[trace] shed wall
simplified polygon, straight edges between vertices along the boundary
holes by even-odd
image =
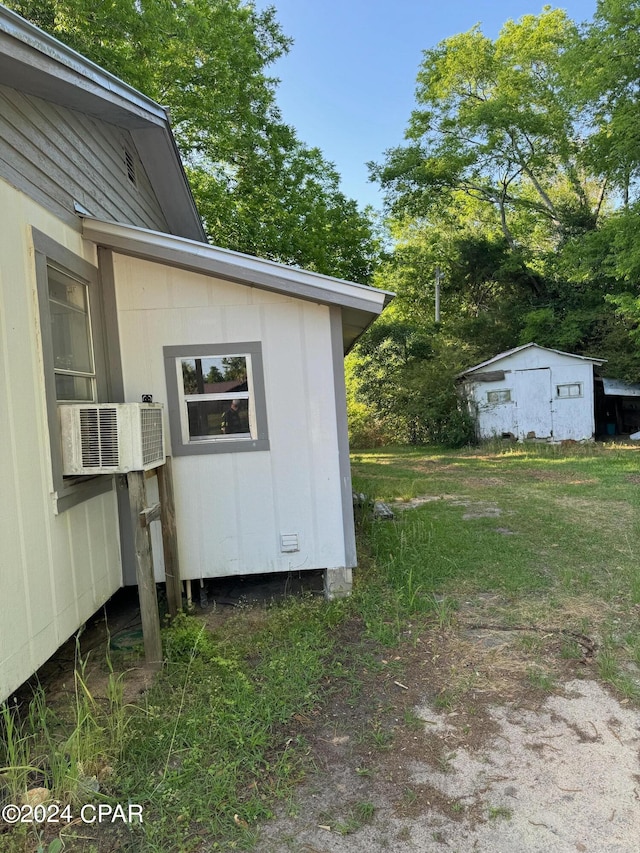
[[[109,491],[56,516],[52,480],[33,249],[30,226],[34,226],[81,257],[96,263],[91,249],[78,234],[0,178],[0,436],[0,480],[4,494],[0,506],[0,601],[3,607],[0,622],[0,701],[9,695],[56,651],[122,584],[115,493]]]
[[[551,438],[556,441],[591,439],[595,430],[593,364],[579,358],[535,348],[531,348],[506,357],[492,364],[492,368],[505,371],[505,379],[492,382],[475,382],[471,373],[467,381],[467,388],[476,409],[479,438],[489,438],[509,433],[522,440],[532,433],[538,438]],[[557,395],[557,385],[581,383],[583,395],[573,398],[562,398]],[[497,390],[510,391],[511,401],[491,404],[488,400],[488,393]],[[541,374],[548,369],[548,377]]]
[[[163,355],[163,346],[260,341],[262,345],[270,449],[262,451],[174,457],[173,466],[181,575],[192,578],[346,566],[347,561],[343,521],[330,315],[329,307],[120,255],[113,256],[125,398],[133,401],[150,392],[156,402],[167,402]],[[286,554],[280,550],[280,534],[298,533],[300,551]]]
[[[0,176],[70,224],[75,220],[74,201],[79,202],[93,216],[163,231],[169,230],[129,132],[103,121],[0,85]],[[125,147],[133,157],[137,186],[128,179],[125,159]]]

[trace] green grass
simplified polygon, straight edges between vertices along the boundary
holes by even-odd
[[[415,508],[396,511],[394,522],[363,522],[363,536],[374,572],[380,573],[388,604],[384,625],[374,606],[361,605],[372,634],[390,639],[394,628],[416,612],[432,616],[440,627],[455,620],[456,602],[465,597],[494,592],[510,604],[501,615],[502,622],[565,626],[584,633],[605,631],[601,623],[609,619],[621,627],[600,638],[597,666],[600,677],[628,697],[637,694],[628,664],[640,661],[640,629],[636,609],[640,602],[639,536],[640,532],[639,447],[629,444],[584,444],[567,448],[539,444],[507,445],[500,442],[458,452],[400,448],[353,454],[354,490],[388,503],[430,497]],[[580,657],[581,651],[567,640],[561,653],[565,659]],[[548,689],[548,678],[537,675],[532,682]],[[573,613],[569,625],[564,611]],[[521,642],[535,644],[533,637]]]
[[[391,454],[388,450],[356,455],[353,464],[355,489],[387,502],[421,496],[445,496],[398,514],[394,522],[370,524],[368,531],[372,556],[409,610],[428,609],[427,601],[436,593],[459,596],[461,592],[494,590],[505,594],[592,593],[610,601],[622,595],[631,603],[637,603],[640,580],[637,567],[638,505],[638,484],[632,480],[640,460],[634,448],[593,445],[566,451],[559,447],[537,446],[491,452],[484,450],[434,455],[415,450]],[[501,512],[496,517],[481,517],[487,507]]]
[[[0,773],[0,802],[18,802],[34,779],[34,755],[40,768],[62,755],[66,775],[77,764],[85,774],[99,774],[97,763],[77,761],[64,750],[94,748],[100,732],[100,762],[113,761],[113,770],[100,786],[99,801],[143,804],[143,825],[121,834],[118,849],[144,852],[197,849],[206,837],[216,850],[251,849],[256,843],[256,822],[271,817],[276,801],[284,799],[310,766],[309,750],[292,717],[311,711],[321,700],[339,623],[344,617],[346,604],[302,597],[265,611],[258,625],[238,614],[215,636],[195,617],[180,616],[164,634],[165,666],[142,702],[127,709],[126,727],[117,714],[109,717],[107,700],[97,700],[81,685],[78,695],[79,717],[75,726],[42,727],[53,713],[37,694],[27,717],[3,708],[5,755],[0,744],[0,762],[14,769]],[[7,853],[34,849],[34,833],[13,832]],[[88,829],[66,828],[60,834],[70,849]],[[116,848],[116,839],[96,838],[95,851]],[[71,798],[61,787],[55,794],[64,802]],[[94,798],[85,793],[81,797],[85,803]],[[116,750],[113,737],[121,739]]]
[[[82,842],[88,853],[117,849],[139,853],[180,851],[256,849],[258,824],[291,801],[295,786],[314,763],[297,718],[314,716],[334,690],[340,690],[346,704],[358,705],[364,671],[378,672],[392,645],[403,641],[413,619],[437,632],[455,631],[461,605],[477,596],[496,595],[495,616],[503,624],[569,628],[597,639],[593,671],[628,701],[640,702],[640,575],[638,555],[639,448],[619,445],[579,445],[566,448],[537,445],[505,446],[499,443],[461,452],[418,449],[384,449],[353,456],[354,490],[388,502],[427,496],[435,499],[397,514],[394,522],[359,519],[359,565],[353,597],[341,603],[298,597],[256,613],[240,612],[212,634],[197,617],[181,617],[164,632],[165,666],[152,687],[134,707],[123,704],[121,674],[107,669],[108,693],[93,697],[82,661],[78,660],[74,693],[65,713],[48,705],[41,690],[21,709],[5,706],[0,712],[0,802],[17,801],[35,783],[47,785],[61,802],[87,801],[91,795],[109,802],[142,803],[144,826]],[[70,827],[47,835],[22,828],[0,838],[3,853],[47,850],[60,837],[71,850],[82,828]],[[526,673],[529,686],[544,692],[554,689],[555,675],[539,633],[522,633],[518,645],[533,661]],[[375,752],[393,748],[394,734],[373,715],[362,728],[362,740]],[[341,627],[354,618],[366,628],[368,646],[356,655],[341,639]],[[437,708],[448,709],[462,701],[475,676],[469,672],[467,680],[442,689],[434,701]],[[352,833],[375,816],[375,806],[365,801],[354,805],[338,830]],[[566,663],[581,659],[582,649],[570,636],[559,636],[557,658]],[[410,729],[419,723],[412,711],[405,712],[404,725]],[[99,777],[100,793],[89,793],[85,784]],[[489,817],[509,817],[498,808]]]

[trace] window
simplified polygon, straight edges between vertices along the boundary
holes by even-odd
[[[214,344],[164,348],[170,428],[174,455],[181,455],[269,449],[261,345],[258,341],[227,345]]]
[[[567,384],[561,384],[556,386],[556,396],[559,398],[574,398],[582,396],[582,383],[571,383]]]
[[[64,477],[62,471],[61,437],[57,405],[68,402],[107,401],[107,372],[102,333],[102,317],[97,268],[36,229],[32,229],[35,259],[47,413],[51,450],[52,482],[58,513],[96,495],[112,489],[112,477]]]
[[[88,285],[48,263],[47,270],[49,305],[56,397],[57,401],[95,401],[95,372],[89,313]]]
[[[491,404],[496,404],[510,402],[511,400],[511,389],[500,389],[502,390],[487,391],[487,402]]]
[[[253,408],[250,404],[248,388],[248,366],[250,355],[230,355],[180,359],[184,399],[186,404],[188,440],[208,440],[212,438],[255,437],[255,421]]]

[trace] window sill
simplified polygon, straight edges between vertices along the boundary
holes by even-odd
[[[193,441],[189,444],[182,444],[173,448],[174,456],[205,455],[225,453],[247,452],[258,451],[268,451],[270,447],[268,439],[242,439],[222,438],[224,439],[206,440],[197,440]]]
[[[114,486],[113,475],[107,474],[92,477],[80,478],[68,478],[68,483],[64,480],[62,489],[54,492],[54,504],[56,514],[60,514],[79,504],[112,490]]]

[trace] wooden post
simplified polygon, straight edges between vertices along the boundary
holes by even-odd
[[[171,457],[166,457],[165,464],[157,469],[158,484],[161,514],[162,537],[165,569],[167,602],[170,616],[175,617],[182,609],[182,588],[179,569],[176,526]]]
[[[162,661],[162,652],[159,614],[154,574],[150,531],[148,522],[154,517],[155,510],[150,511],[146,509],[146,492],[143,471],[131,471],[127,475],[130,509],[134,534],[136,561],[136,575],[138,587],[146,663],[155,668],[159,668]]]

